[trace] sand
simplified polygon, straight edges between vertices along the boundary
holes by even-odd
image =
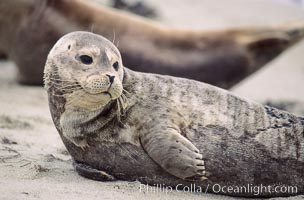
[[[4,60],[0,64],[0,190],[0,200],[27,199],[124,199],[202,199],[235,199],[219,195],[201,194],[186,192],[162,192],[140,191],[140,182],[127,182],[123,181],[109,182],[100,182],[89,180],[79,176],[72,168],[71,160],[52,122],[47,103],[46,91],[41,87],[20,86],[15,81],[15,67],[13,63]],[[201,29],[255,25],[273,25],[296,20],[304,20],[304,12],[299,8],[278,3],[274,1],[256,0],[230,0],[220,2],[229,2],[229,4],[220,4],[216,1],[208,0],[153,0],[147,1],[158,10],[160,16],[157,20],[172,26]],[[303,90],[304,82],[304,42],[301,42],[262,69],[239,84],[232,89],[234,93],[262,103],[270,102],[296,113],[304,115],[304,94]],[[304,196],[297,196],[289,199],[302,199]]]

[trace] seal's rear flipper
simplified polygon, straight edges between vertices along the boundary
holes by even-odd
[[[249,59],[253,65],[251,66],[262,66],[264,65],[273,59],[281,53],[290,46],[290,39],[287,34],[281,33],[275,33],[269,32],[271,33],[265,33],[254,35],[250,37],[244,42],[249,54]],[[251,72],[253,72],[259,68],[250,68]]]
[[[93,168],[92,167],[88,165],[74,160],[73,162],[73,166],[74,168],[80,176],[82,176],[86,178],[98,181],[115,181],[116,179],[116,178],[103,171]]]
[[[244,31],[243,33],[237,34],[240,37],[237,37],[237,42],[246,48],[248,52],[248,56],[252,67],[249,69],[251,73],[257,70],[264,65],[276,57],[289,47],[295,44],[304,38],[304,21],[299,23],[293,23],[272,28],[266,29],[268,28],[253,30],[255,29]]]
[[[296,43],[300,40],[304,38],[304,22],[300,22],[296,23],[292,23],[284,26],[282,29],[288,36],[289,38],[289,45],[292,45]]]

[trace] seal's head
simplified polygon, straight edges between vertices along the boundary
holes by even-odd
[[[74,107],[92,110],[97,109],[120,97],[123,90],[122,82],[123,78],[123,67],[120,53],[113,43],[101,36],[88,32],[73,32],[62,37],[53,47],[48,56],[45,71],[45,86],[47,89],[52,86],[56,88],[67,100],[68,103]]]

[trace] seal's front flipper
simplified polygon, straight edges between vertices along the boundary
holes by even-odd
[[[204,163],[202,156],[197,148],[187,139],[180,134],[176,129],[171,128],[167,128],[160,131],[155,132],[155,131],[148,133],[140,135],[140,140],[143,147],[150,157],[157,163],[165,170],[169,173],[175,176],[183,179],[192,180],[201,180],[208,179],[204,176],[206,175]]]
[[[116,180],[115,177],[114,177],[103,171],[90,167],[90,166],[83,163],[77,161],[73,161],[73,166],[79,175],[89,179],[91,179],[99,181],[114,181]]]

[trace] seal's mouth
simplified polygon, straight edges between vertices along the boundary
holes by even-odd
[[[113,85],[111,85],[107,88],[109,89],[97,91],[99,90],[95,88],[96,89],[82,87],[83,90],[87,93],[91,95],[99,95],[103,94],[105,95],[109,95],[111,98],[112,100],[111,88],[112,90],[111,86]]]
[[[91,76],[90,79],[86,79],[80,82],[83,91],[89,95],[97,99],[100,98],[100,99],[104,99],[105,97],[111,100],[115,100],[115,99],[119,98],[122,93],[123,89],[122,84],[118,81],[109,81],[107,77],[104,79],[102,79],[106,77],[101,77]]]
[[[109,95],[112,100],[113,98],[110,92],[106,91],[108,92],[103,92],[108,95]]]
[[[95,97],[102,95],[109,96],[111,100],[114,100],[118,98],[119,97],[115,97],[115,92],[113,95],[109,90],[107,91],[96,93],[92,93],[88,91],[84,90],[88,95],[93,96],[97,96]]]

